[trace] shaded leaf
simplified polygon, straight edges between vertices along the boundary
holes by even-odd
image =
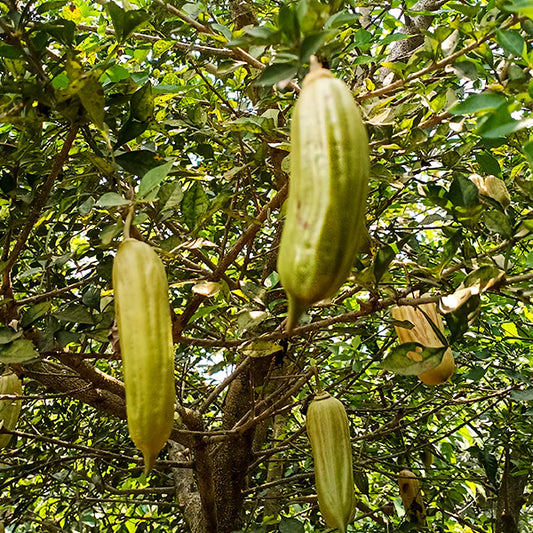
[[[38,319],[47,314],[51,307],[51,302],[47,301],[32,305],[24,314],[20,323],[21,328],[26,328]]]
[[[39,358],[39,354],[36,350],[31,340],[25,339],[18,339],[7,345],[0,346],[0,362],[7,364],[20,364],[34,360]]]
[[[281,82],[287,82],[294,78],[297,72],[298,68],[295,63],[275,63],[265,68],[255,81],[255,85],[262,86],[272,86]]]
[[[480,307],[480,298],[478,294],[472,294],[472,287],[468,287],[455,292],[453,298],[447,297],[441,299],[441,310],[444,314],[447,325],[451,333],[449,341],[451,344],[463,336],[473,322],[477,317]]]
[[[74,305],[71,305],[64,310],[58,312],[53,315],[57,320],[65,322],[69,322],[81,324],[93,324],[94,320],[93,316],[85,308],[80,305]]]
[[[185,192],[182,202],[181,207],[185,222],[189,228],[189,229],[194,230],[198,224],[200,218],[207,210],[209,206],[209,200],[200,182],[195,181],[190,189]]]
[[[152,85],[149,80],[144,86],[139,89],[132,95],[130,104],[131,108],[131,113],[134,118],[142,122],[148,121],[152,117],[154,109],[154,101],[152,93]]]
[[[305,529],[304,524],[295,518],[290,518],[282,517],[279,523],[279,533],[304,533]]]
[[[23,332],[21,331],[16,331],[9,327],[0,327],[0,345],[7,344],[18,338],[22,336]]]
[[[149,170],[161,165],[161,159],[157,153],[147,150],[135,150],[137,151],[126,152],[115,157],[115,161],[126,171],[141,177]]]

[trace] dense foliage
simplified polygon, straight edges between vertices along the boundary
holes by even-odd
[[[8,447],[0,450],[0,523],[9,531],[75,531],[310,532],[327,530],[318,511],[310,447],[305,431],[305,409],[316,389],[315,366],[322,386],[344,403],[350,419],[358,510],[349,531],[407,531],[414,527],[402,506],[396,475],[407,467],[420,479],[430,532],[533,532],[532,472],[533,390],[531,382],[533,235],[533,144],[529,141],[533,100],[533,3],[529,0],[258,1],[125,0],[121,1],[0,1],[0,230],[2,280],[0,302],[0,373],[9,366],[24,380],[21,417]],[[333,298],[313,306],[290,336],[282,327],[288,305],[275,268],[289,179],[290,117],[312,54],[348,84],[361,108],[370,139],[371,175],[366,221],[369,236],[345,284]],[[111,278],[112,263],[130,207],[136,211],[131,235],[154,246],[167,268],[172,306],[177,399],[175,428],[151,475],[144,477],[142,457],[128,436]],[[438,301],[457,369],[448,383],[431,388],[417,380],[418,367],[398,344],[391,307]],[[500,179],[492,189],[486,176]]]

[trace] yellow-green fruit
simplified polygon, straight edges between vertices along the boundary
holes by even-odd
[[[0,421],[3,427],[9,430],[14,430],[16,426],[21,409],[21,400],[0,400]],[[0,376],[0,395],[22,395],[22,383],[16,374],[11,371]],[[5,448],[11,439],[12,435],[8,434],[0,434],[0,449]]]
[[[348,87],[327,70],[317,66],[304,78],[302,90],[294,109],[291,126],[290,178],[286,217],[282,234],[277,266],[280,279],[288,298],[287,330],[292,330],[299,318],[311,305],[334,294],[347,279],[357,254],[366,239],[364,217],[368,186],[369,170],[368,137],[358,108]]]
[[[175,397],[172,328],[168,292],[168,284],[163,264],[153,249],[145,243],[134,239],[126,239],[120,245],[113,264],[113,282],[115,294],[115,305],[126,395],[126,406],[129,432],[133,441],[143,454],[145,463],[145,473],[151,469],[160,451],[167,442],[173,426]]]
[[[308,408],[306,421],[308,434],[312,450],[319,507],[327,525],[344,533],[348,524],[353,520],[355,509],[355,495],[352,462],[352,454],[349,430],[349,422],[345,409],[340,401],[330,396],[326,391],[317,395]]]
[[[414,326],[410,329],[395,326],[396,333],[401,343],[407,343],[416,342],[424,346],[431,348],[435,348],[443,346],[441,341],[431,326],[423,312],[430,318],[432,323],[444,334],[444,327],[441,316],[438,312],[435,303],[420,304],[416,307],[412,306],[400,306],[392,309],[392,315],[395,320],[402,321],[408,321]],[[438,385],[444,383],[450,378],[454,371],[455,365],[454,358],[450,348],[448,348],[445,352],[441,361],[436,367],[417,376],[422,382],[428,385]],[[409,352],[407,356],[415,360],[420,356],[413,352]]]
[[[425,508],[418,480],[415,474],[407,469],[403,469],[398,476],[398,483],[400,491],[400,495],[405,509],[410,521],[415,522],[422,526],[426,524],[426,517]]]

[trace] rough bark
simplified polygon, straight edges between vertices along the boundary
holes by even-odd
[[[507,450],[504,469],[498,493],[497,504],[497,511],[495,529],[495,533],[519,533],[519,529],[520,511],[525,502],[524,492],[528,482],[528,473],[520,473],[519,468],[513,459],[519,455],[516,451],[512,452]]]
[[[215,491],[219,533],[229,533],[237,529],[239,524],[239,516],[244,500],[243,490],[246,486],[248,468],[253,459],[253,446],[255,427],[252,427],[239,436],[215,445],[213,452]],[[255,360],[253,365],[246,371],[239,374],[229,387],[224,404],[223,429],[229,430],[253,408],[255,395],[254,387],[262,385],[271,363],[271,359],[267,357]]]
[[[282,508],[281,500],[283,495],[280,487],[274,486],[267,490],[265,496],[264,513],[264,517],[278,517]],[[266,483],[280,480],[283,476],[284,468],[284,464],[281,458],[280,454],[276,454],[271,457],[268,467],[267,478]],[[283,413],[274,417],[272,441],[275,443],[280,439],[284,432],[289,414]],[[266,527],[266,531],[273,531],[277,530],[277,525],[273,524]]]
[[[173,470],[173,475],[177,498],[181,507],[185,521],[189,527],[190,533],[209,533],[206,528],[206,523],[203,516],[202,502],[194,475],[193,469],[177,468]],[[173,441],[169,441],[169,455],[171,460],[176,461],[181,461],[190,459],[190,454],[186,448],[180,444]]]
[[[419,15],[412,17],[405,15],[405,28],[403,31],[412,36],[406,39],[395,42],[387,59],[390,62],[402,62],[407,61],[414,51],[424,43],[424,36],[421,32],[428,29],[431,25],[432,17],[428,15]],[[435,11],[445,4],[447,0],[420,0],[409,10],[413,12],[422,11]],[[390,69],[382,68],[379,73],[381,81],[390,73]]]

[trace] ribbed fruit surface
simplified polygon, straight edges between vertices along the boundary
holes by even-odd
[[[151,469],[160,451],[168,440],[173,425],[175,396],[174,375],[174,355],[170,309],[168,295],[168,284],[163,264],[153,249],[145,243],[134,239],[125,239],[118,248],[113,267],[113,282],[115,294],[115,307],[123,367],[128,425],[131,438],[144,455],[146,473]]]
[[[0,400],[0,420],[5,428],[9,430],[14,430],[16,426],[21,409],[21,400]],[[11,371],[0,376],[0,395],[22,395],[22,383],[16,374]],[[5,448],[11,439],[12,435],[8,434],[0,434],[0,449]]]
[[[355,509],[355,497],[351,447],[348,418],[344,407],[340,401],[323,392],[316,397],[309,405],[306,422],[313,455],[315,474],[315,479],[320,510],[327,525],[344,533],[348,524],[353,520]]]
[[[290,181],[286,217],[282,234],[278,259],[278,271],[281,282],[287,294],[289,307],[287,329],[292,329],[303,312],[316,302],[333,295],[346,280],[353,265],[356,254],[365,240],[364,219],[369,173],[368,138],[359,110],[348,87],[327,70],[319,68],[310,72],[304,80],[302,90],[294,109],[291,125]]]

